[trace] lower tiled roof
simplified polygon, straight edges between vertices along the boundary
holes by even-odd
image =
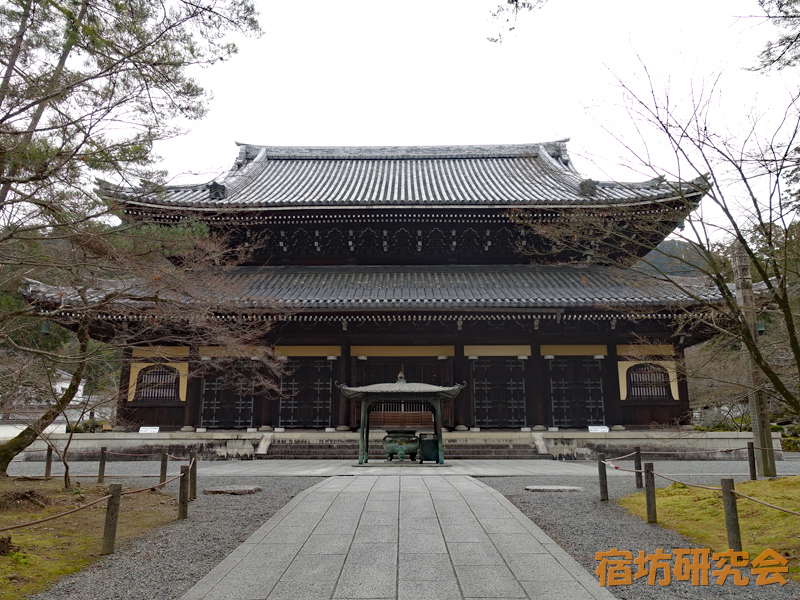
[[[400,310],[409,312],[430,311],[460,312],[552,309],[601,310],[606,309],[669,308],[697,304],[684,290],[693,290],[691,295],[713,301],[719,299],[706,284],[689,285],[683,280],[681,287],[627,270],[595,265],[570,266],[515,265],[489,266],[355,266],[261,267],[241,267],[224,271],[197,273],[196,280],[202,289],[199,293],[174,292],[156,283],[131,280],[98,282],[94,290],[85,291],[91,304],[101,304],[122,313],[130,310],[145,315],[157,295],[190,304],[198,300],[225,313],[285,310],[303,313],[350,313]],[[22,293],[32,302],[74,307],[80,304],[75,290],[29,281]]]
[[[347,266],[311,267],[264,267],[238,268],[218,276],[218,287],[236,290],[236,304],[254,308],[265,307],[270,300],[289,310],[328,311],[385,310],[444,310],[570,308],[597,309],[607,308],[662,307],[691,304],[690,298],[673,285],[625,270],[595,265],[575,267],[570,266],[510,265],[506,266]]]

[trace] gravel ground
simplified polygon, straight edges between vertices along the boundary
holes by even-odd
[[[153,531],[146,537],[119,544],[115,554],[61,581],[46,592],[35,597],[39,600],[177,599],[182,595],[295,495],[324,479],[317,477],[206,477],[198,476],[198,498],[189,506],[189,519]],[[500,491],[577,560],[592,574],[597,565],[593,553],[614,547],[633,551],[693,547],[686,538],[656,525],[648,525],[611,502],[599,502],[596,477],[557,476],[521,476],[517,477],[480,477],[482,481]],[[643,579],[631,585],[607,588],[618,598],[626,600],[707,599],[800,600],[800,585],[792,582],[782,587],[776,585],[736,587],[732,585],[700,587],[674,581],[668,586],[648,586]],[[684,462],[664,461],[656,465],[657,471],[678,475],[685,481],[719,486],[720,474],[737,473],[737,482],[747,470],[746,463]],[[107,473],[125,474],[158,474],[158,463],[114,462],[108,464]],[[226,485],[259,485],[263,492],[248,496],[202,495],[203,489]],[[632,477],[609,472],[609,490],[612,500],[634,492]],[[582,492],[552,494],[527,492],[524,487],[532,484],[577,486],[584,488]],[[9,475],[42,475],[43,463],[14,463],[9,468]],[[97,474],[97,462],[72,464],[72,473]],[[150,485],[154,479],[125,477],[110,480],[133,486]],[[177,482],[169,485],[167,491],[177,496]],[[169,473],[177,473],[179,465],[171,461]],[[59,465],[53,464],[53,474],[61,473]],[[657,486],[668,483],[657,478]],[[632,467],[629,463],[621,462],[619,466]]]
[[[315,477],[299,477],[223,478],[198,477],[198,498],[189,504],[189,518],[151,531],[146,536],[118,544],[114,554],[62,580],[45,592],[36,596],[37,600],[109,600],[128,599],[169,600],[179,598],[299,492],[324,479]],[[202,489],[232,485],[257,485],[264,491],[250,495],[203,495]],[[153,479],[131,479],[113,480],[131,486],[142,487],[153,483]],[[177,496],[177,481],[168,485],[166,491]]]
[[[649,525],[612,502],[600,502],[597,478],[527,476],[523,477],[483,477],[479,479],[502,493],[592,574],[598,564],[595,560],[595,552],[615,548],[632,551],[634,558],[640,549],[650,553],[661,547],[667,552],[676,548],[700,547],[681,535],[657,525]],[[775,600],[800,599],[800,584],[790,581],[785,585],[756,586],[754,582],[745,587],[733,586],[730,577],[724,586],[717,585],[712,577],[709,586],[693,586],[688,582],[678,582],[674,580],[667,586],[648,586],[645,577],[629,586],[615,586],[607,588],[615,597],[625,600],[709,599],[718,600]],[[632,477],[608,477],[609,495],[613,501],[636,491]],[[526,491],[526,485],[561,485],[582,487],[584,491],[564,493],[538,493]],[[682,481],[719,486],[719,476],[683,476]],[[702,472],[705,463],[684,463],[680,469],[685,472]],[[657,478],[657,484],[660,488],[669,483]],[[621,462],[619,466],[632,467]]]

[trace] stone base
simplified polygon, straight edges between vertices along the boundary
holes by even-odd
[[[548,429],[546,426],[542,425],[537,425],[533,427],[533,431],[547,431]]]
[[[267,425],[266,425],[258,428],[258,431],[261,432],[269,432],[273,431],[273,428],[271,426]]]
[[[536,492],[572,492],[581,491],[584,489],[581,487],[569,486],[559,486],[537,485],[525,486],[525,490]]]
[[[454,430],[460,432],[469,431],[469,429],[467,426],[463,425],[457,425]]]
[[[625,431],[626,429],[624,426],[620,425],[615,425],[611,427],[611,431]]]
[[[253,494],[262,491],[262,488],[250,486],[227,486],[220,488],[212,488],[204,490],[202,494],[209,494],[207,495],[216,494],[244,495]]]
[[[341,432],[350,431],[350,427],[346,425],[340,425],[336,427],[336,431],[337,431]]]
[[[195,430],[195,428],[187,425],[188,426],[184,426],[179,430],[182,432],[194,432]]]

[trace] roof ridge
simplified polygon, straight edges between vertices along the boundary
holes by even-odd
[[[240,157],[243,153],[248,159],[252,159],[256,153],[264,152],[268,158],[289,160],[296,159],[329,159],[333,160],[360,159],[374,159],[378,160],[428,158],[512,158],[536,155],[543,146],[547,151],[559,154],[566,151],[566,144],[569,138],[545,142],[517,144],[440,145],[379,146],[280,146],[253,144],[235,142],[240,148]]]

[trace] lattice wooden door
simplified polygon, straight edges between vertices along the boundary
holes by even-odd
[[[602,376],[602,360],[588,357],[556,357],[548,361],[549,381],[553,426],[564,427],[585,427],[591,425],[605,425],[604,402],[604,394]]]
[[[334,386],[333,375],[333,362],[323,359],[312,359],[298,358],[287,361],[286,368],[291,373],[281,380],[282,395],[280,401],[278,425],[282,427],[307,428],[331,427],[332,423],[332,403]]]
[[[471,361],[471,372],[475,425],[479,427],[493,428],[500,427],[522,427],[527,425],[526,408],[525,361],[507,358],[485,358]]]
[[[203,376],[202,389],[201,426],[209,428],[238,429],[253,427],[253,415],[258,398],[251,383],[243,382],[226,382],[221,377],[211,374],[207,374]]]

